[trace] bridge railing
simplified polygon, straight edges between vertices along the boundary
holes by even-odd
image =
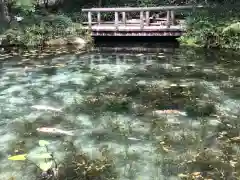
[[[101,13],[114,12],[114,24],[117,30],[120,24],[121,25],[126,25],[127,23],[126,13],[135,12],[139,12],[140,14],[140,29],[143,29],[145,25],[146,26],[150,26],[150,18],[151,20],[150,13],[152,11],[165,11],[167,12],[166,19],[166,24],[168,28],[175,23],[175,11],[179,10],[183,10],[196,8],[200,8],[203,6],[162,6],[158,7],[129,7],[109,8],[100,8],[82,9],[82,12],[87,12],[88,14],[88,21],[87,23],[90,29],[94,23],[95,24],[101,25]],[[97,22],[93,22],[93,18],[92,17],[93,13],[97,13]],[[121,21],[119,21],[119,15],[121,12]],[[102,23],[106,24],[106,21]]]

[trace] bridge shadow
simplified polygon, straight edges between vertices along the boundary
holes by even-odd
[[[113,36],[115,37],[109,36],[95,36],[94,38],[93,36],[95,44],[96,43],[107,42],[130,42],[128,43],[137,42],[169,42],[176,43],[179,42],[175,39],[178,37],[172,37],[168,36],[164,37],[160,36],[159,37],[153,36]]]
[[[153,38],[152,42],[150,37],[150,39],[146,38],[144,39],[136,38],[136,40],[133,38],[125,39],[121,39],[119,36],[119,39],[111,38],[104,40],[104,38],[100,39],[95,39],[95,44],[94,51],[101,52],[126,52],[133,53],[131,52],[138,53],[150,53],[169,52],[173,52],[176,50],[175,49],[179,48],[179,42],[174,39],[169,39],[165,38],[165,39],[161,41],[157,41],[157,40]]]

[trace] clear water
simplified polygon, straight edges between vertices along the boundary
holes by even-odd
[[[20,161],[10,161],[6,158],[12,154],[24,152],[32,153],[40,151],[38,140],[43,139],[51,142],[50,148],[55,154],[58,161],[63,160],[66,149],[63,142],[71,140],[79,151],[87,152],[93,159],[99,156],[99,149],[105,146],[109,147],[115,158],[115,163],[121,180],[130,179],[137,180],[142,179],[146,180],[155,179],[178,179],[178,174],[185,172],[188,168],[184,162],[193,159],[199,149],[207,147],[217,149],[211,136],[218,131],[219,121],[218,116],[232,117],[238,114],[240,105],[238,88],[240,71],[239,59],[240,55],[230,52],[218,52],[181,48],[176,49],[168,48],[160,49],[149,52],[121,52],[101,50],[80,55],[71,54],[53,58],[39,60],[22,60],[14,57],[1,62],[0,111],[0,179],[5,180],[12,176],[17,179],[32,180],[36,177],[34,166],[28,163]],[[209,115],[204,116],[200,115],[156,117],[152,116],[152,111],[160,109],[177,109],[185,112],[190,102],[187,98],[179,98],[168,93],[166,89],[174,92],[179,90],[170,90],[180,84],[186,94],[194,86],[196,103],[205,103],[212,102],[216,108],[215,116]],[[43,126],[60,128],[67,131],[71,129],[75,133],[74,137],[65,136],[61,137],[36,132],[36,128]],[[63,109],[63,112],[41,111],[30,107],[34,105],[44,105]],[[116,101],[123,102],[115,106]],[[164,91],[164,96],[157,94]],[[95,99],[96,103],[90,103]],[[23,143],[25,149],[21,149]]]

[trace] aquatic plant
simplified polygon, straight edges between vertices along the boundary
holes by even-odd
[[[114,167],[114,162],[109,151],[106,148],[101,150],[102,156],[98,159],[92,159],[82,152],[77,152],[75,147],[73,146],[70,153],[67,153],[66,157],[65,157],[63,162],[57,163],[56,159],[53,152],[49,152],[48,146],[50,142],[43,140],[39,140],[39,146],[44,147],[46,152],[44,152],[37,154],[21,154],[15,155],[8,157],[9,160],[16,161],[27,161],[34,164],[37,168],[41,170],[40,174],[37,176],[39,180],[52,179],[60,180],[64,180],[68,178],[79,179],[79,178],[88,180],[89,179],[96,179],[96,178],[104,180],[109,178],[113,179],[117,178],[117,173]]]
[[[8,158],[9,160],[18,161],[25,161],[25,160],[30,162],[31,163],[35,164],[42,172],[42,176],[44,176],[44,178],[48,178],[48,179],[52,176],[58,176],[55,174],[49,174],[50,170],[57,167],[57,164],[53,155],[53,153],[49,153],[48,147],[46,147],[50,144],[49,142],[44,140],[40,140],[39,142],[39,146],[44,147],[46,148],[46,152],[43,152],[39,154],[20,154],[11,156]],[[48,177],[45,177],[46,176]]]
[[[110,111],[117,112],[126,111],[129,107],[131,99],[129,97],[122,95],[123,96],[109,95],[101,95],[101,94],[99,95],[89,96],[84,100],[82,105],[79,105],[79,109],[83,109],[86,111],[91,109],[91,112],[94,112],[94,114],[99,113],[101,113],[105,111]]]

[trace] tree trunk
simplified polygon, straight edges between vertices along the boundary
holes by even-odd
[[[9,13],[8,12],[8,8],[6,3],[5,0],[0,0],[0,21],[5,22],[9,22],[10,20]]]
[[[98,0],[98,7],[101,8],[102,6],[102,0]]]

